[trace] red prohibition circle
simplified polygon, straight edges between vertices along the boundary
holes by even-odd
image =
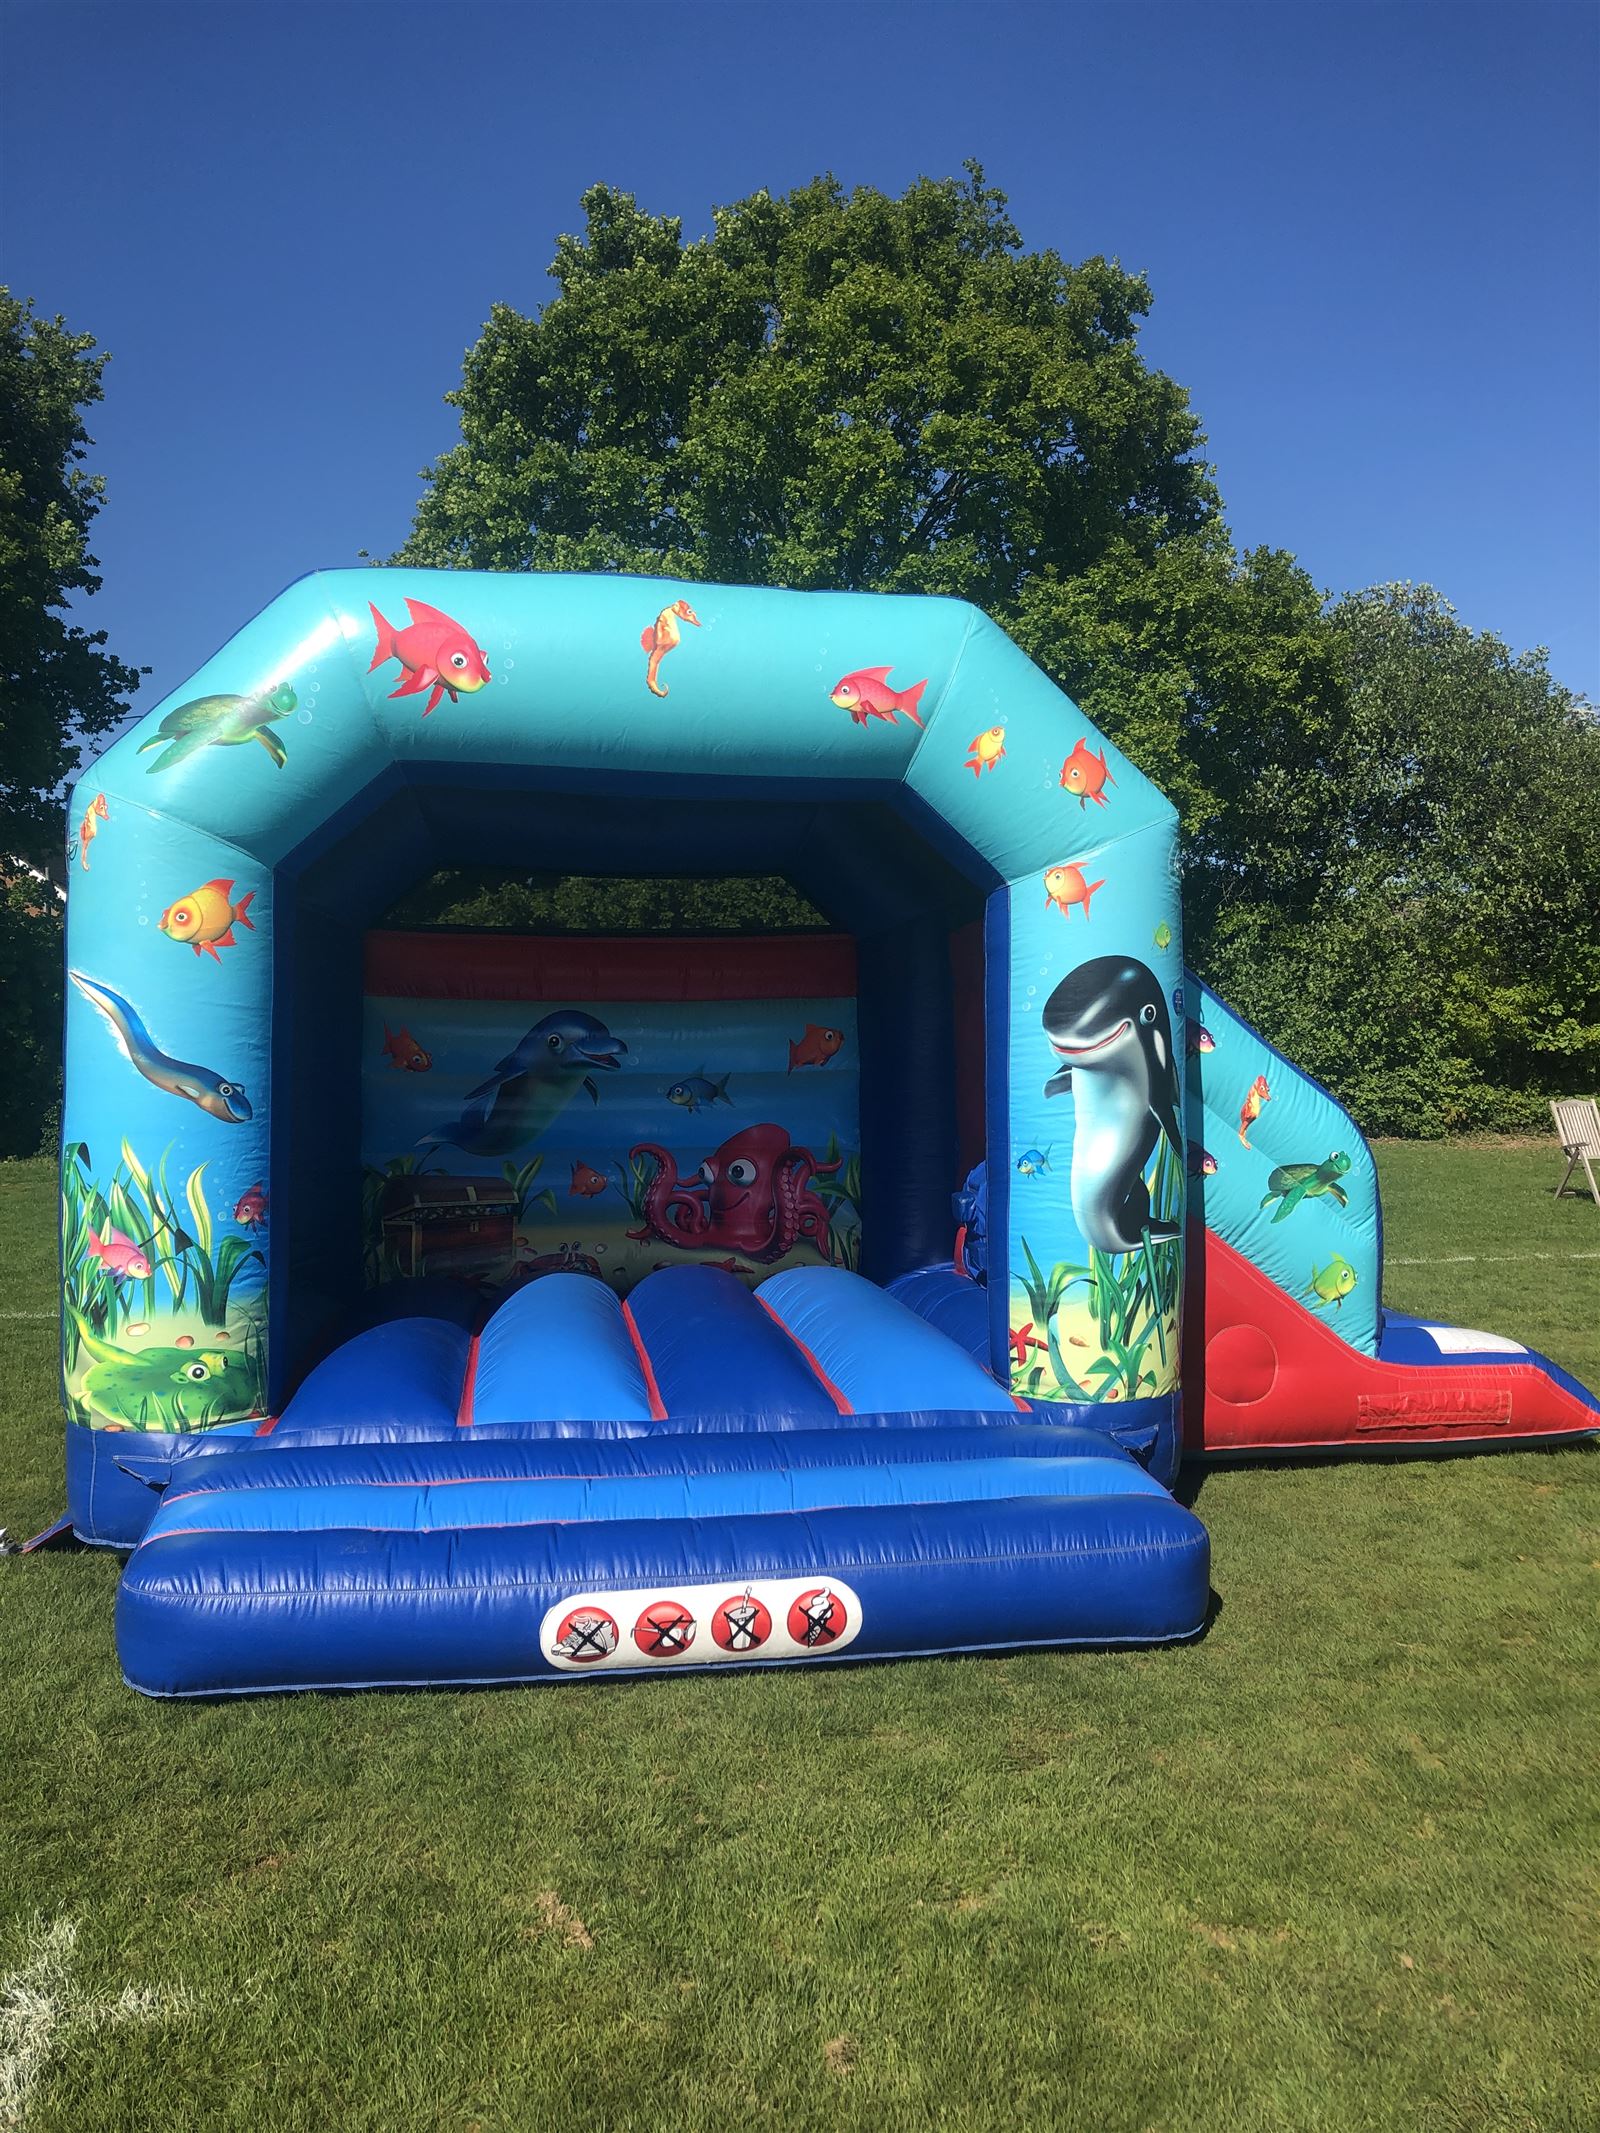
[[[679,1601],[661,1600],[653,1603],[640,1614],[633,1631],[634,1642],[648,1656],[658,1658],[676,1657],[687,1651],[695,1640],[697,1624],[693,1615]]]
[[[559,1624],[554,1645],[555,1654],[579,1666],[597,1663],[616,1651],[620,1640],[620,1631],[614,1618],[605,1610],[590,1606],[579,1606],[569,1611]]]
[[[721,1649],[737,1654],[756,1650],[766,1643],[772,1632],[772,1619],[769,1609],[748,1590],[731,1595],[719,1604],[711,1617],[711,1632],[714,1640]]]
[[[845,1603],[838,1593],[825,1586],[808,1589],[798,1595],[789,1608],[787,1620],[788,1632],[795,1642],[810,1648],[818,1648],[835,1642],[848,1627],[848,1613]]]

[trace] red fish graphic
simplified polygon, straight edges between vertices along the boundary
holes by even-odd
[[[789,1058],[788,1071],[792,1073],[798,1067],[824,1065],[837,1054],[845,1041],[843,1032],[835,1028],[808,1023],[800,1039],[788,1041]]]
[[[1085,740],[1080,737],[1073,750],[1063,763],[1059,782],[1061,787],[1075,794],[1079,799],[1081,811],[1090,800],[1102,808],[1106,805],[1104,786],[1117,782],[1109,772],[1103,746],[1097,754],[1090,751]]]
[[[836,683],[831,693],[832,703],[848,711],[853,722],[864,727],[871,717],[893,723],[897,714],[902,714],[921,729],[925,725],[917,709],[928,682],[924,679],[904,691],[897,691],[888,685],[889,665],[852,671]]]
[[[119,1229],[112,1227],[109,1236],[104,1239],[91,1230],[86,1246],[89,1257],[104,1267],[114,1280],[150,1278],[152,1269],[147,1246],[139,1244]]]
[[[608,1176],[580,1159],[572,1163],[571,1181],[568,1190],[569,1196],[596,1197],[605,1192],[612,1182]]]
[[[432,1057],[405,1028],[394,1034],[385,1023],[382,1053],[388,1056],[394,1068],[412,1072],[426,1072],[431,1069]]]
[[[262,1183],[258,1181],[243,1194],[236,1204],[233,1217],[235,1222],[246,1228],[260,1228],[267,1222],[268,1200]]]
[[[647,686],[651,693],[663,699],[670,693],[660,678],[660,665],[666,654],[677,647],[681,640],[680,624],[685,622],[697,628],[702,626],[687,599],[679,599],[661,611],[655,622],[641,634],[641,646],[649,655],[646,678]]]
[[[405,604],[412,619],[408,626],[399,630],[385,619],[374,603],[368,602],[377,632],[377,642],[368,673],[393,658],[406,670],[400,685],[390,692],[391,699],[431,689],[423,716],[430,714],[445,693],[455,702],[461,693],[475,693],[492,678],[480,647],[460,624],[433,606],[407,597]]]

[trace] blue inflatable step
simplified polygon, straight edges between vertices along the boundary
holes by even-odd
[[[125,1574],[118,1601],[118,1640],[126,1679],[152,1696],[206,1695],[293,1688],[514,1681],[697,1664],[759,1664],[1021,1645],[1163,1641],[1195,1634],[1206,1617],[1209,1552],[1204,1528],[1132,1459],[1092,1431],[1014,1420],[961,1426],[571,1441],[487,1439],[464,1432],[441,1444],[259,1445],[196,1463],[173,1483]]]

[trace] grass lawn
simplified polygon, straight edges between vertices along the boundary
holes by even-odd
[[[1131,2129],[1577,2129],[1600,2125],[1595,2013],[1600,1460],[1578,1447],[1555,1453],[1216,1470],[1198,1484],[1222,1607],[1202,1643],[1156,1654],[1024,1656],[474,1694],[438,1692],[159,1707],[121,1687],[111,1642],[115,1559],[74,1551],[0,1563],[0,1647],[6,1653],[0,1973],[28,1970],[53,2004],[5,2010],[6,2048],[36,2055],[29,2130],[277,2129],[910,2127]],[[1548,1196],[1559,1172],[1553,1144],[1382,1146],[1392,1304],[1523,1337],[1600,1384],[1600,1209]],[[60,1508],[51,1174],[37,1163],[0,1168],[0,1310],[0,1376],[5,1523],[24,1533]],[[47,1977],[39,1935],[55,1923],[60,1957]],[[117,2005],[130,1985],[169,1997]]]

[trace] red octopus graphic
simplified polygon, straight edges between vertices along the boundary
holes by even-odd
[[[843,1157],[820,1163],[808,1148],[794,1146],[785,1128],[767,1122],[750,1127],[729,1138],[704,1161],[692,1178],[680,1179],[672,1153],[655,1144],[636,1144],[629,1155],[653,1158],[655,1169],[643,1201],[644,1227],[627,1233],[635,1240],[658,1239],[678,1247],[727,1249],[759,1264],[778,1260],[804,1241],[832,1262],[829,1209],[811,1187],[811,1179],[840,1169]]]

